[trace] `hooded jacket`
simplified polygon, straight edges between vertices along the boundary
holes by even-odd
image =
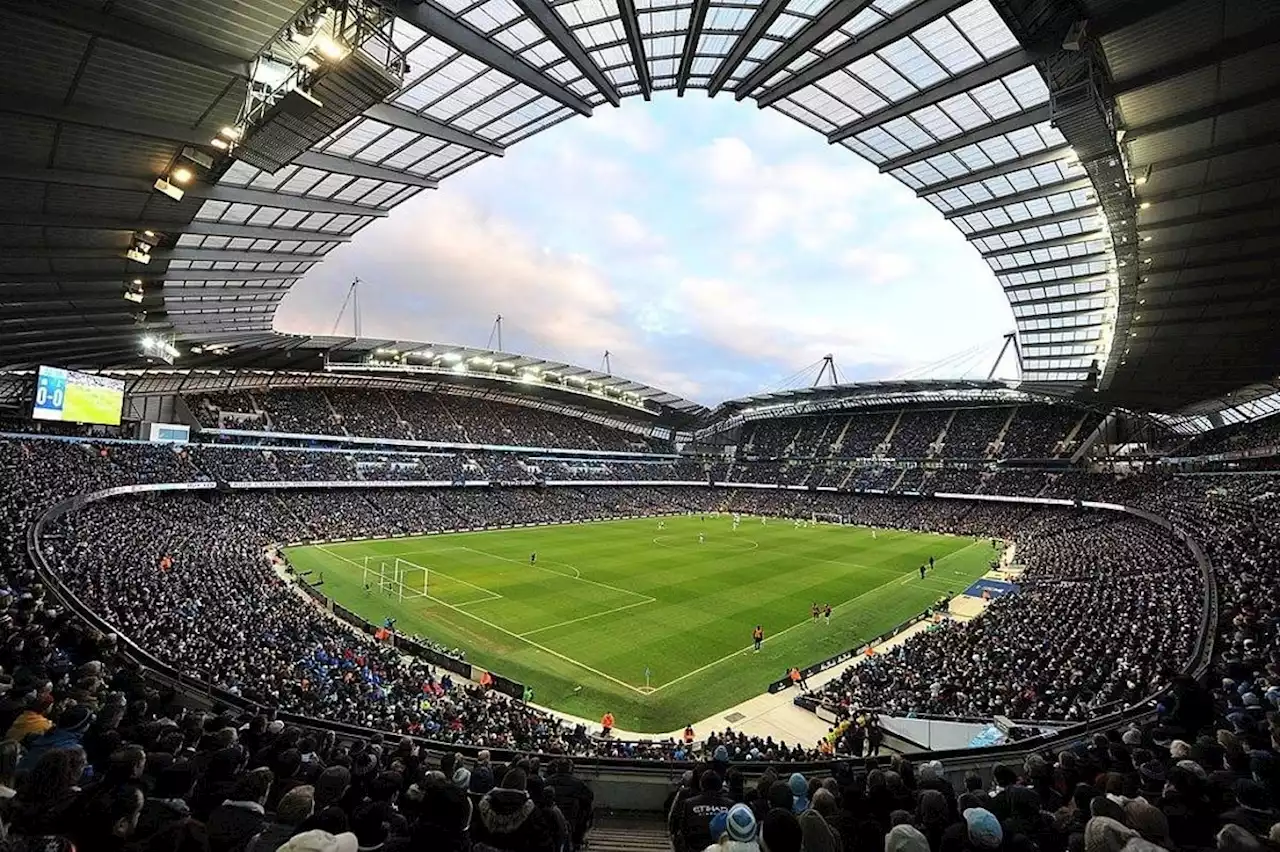
[[[481,799],[471,826],[473,849],[479,852],[486,850],[501,850],[505,852],[554,852],[552,833],[543,815],[530,799],[526,791],[499,787],[493,789]]]

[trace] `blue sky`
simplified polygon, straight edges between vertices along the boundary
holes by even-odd
[[[609,349],[614,371],[708,404],[778,386],[784,379],[831,352],[847,381],[898,377],[976,345],[993,354],[1013,318],[991,272],[955,229],[913,193],[845,149],[774,111],[720,97],[659,95],[650,103],[631,98],[620,108],[601,107],[591,119],[573,118],[445,181],[440,190],[423,192],[334,251],[288,295],[275,320],[279,331],[329,333],[351,278],[360,276],[364,336],[484,346],[496,313],[504,316],[504,349],[596,367]]]

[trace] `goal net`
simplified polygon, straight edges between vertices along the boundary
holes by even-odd
[[[407,599],[427,597],[429,592],[429,568],[397,557],[365,557],[363,573],[363,586],[366,594],[377,594],[395,598],[402,601]]]
[[[811,520],[815,523],[821,523],[837,525],[845,525],[847,522],[845,516],[840,514],[816,512],[812,514]]]

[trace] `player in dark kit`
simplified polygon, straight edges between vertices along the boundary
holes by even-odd
[[[761,650],[764,634],[763,630],[761,625],[757,625],[754,629],[752,633],[754,652],[757,653]]]
[[[933,570],[935,566],[935,561],[933,556],[929,556],[929,570]]]
[[[832,612],[832,607],[829,603],[825,605],[824,612],[825,624],[829,626],[831,618]]]
[[[926,574],[927,566],[923,564],[919,568],[921,580],[925,579]]]
[[[530,564],[536,564],[537,555],[536,551],[531,553],[530,558]]]

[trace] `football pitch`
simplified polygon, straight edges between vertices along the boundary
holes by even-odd
[[[622,730],[658,733],[678,729],[761,693],[793,665],[803,667],[859,645],[922,611],[943,594],[959,593],[985,572],[994,552],[986,540],[909,532],[823,525],[796,528],[791,521],[744,516],[736,532],[729,517],[708,515],[600,522],[294,547],[286,555],[297,570],[323,574],[323,591],[338,603],[378,624],[394,616],[399,630],[466,650],[468,661],[533,687],[534,702],[593,720],[612,710]],[[365,586],[365,563],[392,565],[398,560],[413,597]],[[834,607],[830,625],[811,622],[813,603]],[[761,653],[751,652],[751,631],[759,623],[767,636]],[[932,556],[938,566],[922,581],[918,568]]]

